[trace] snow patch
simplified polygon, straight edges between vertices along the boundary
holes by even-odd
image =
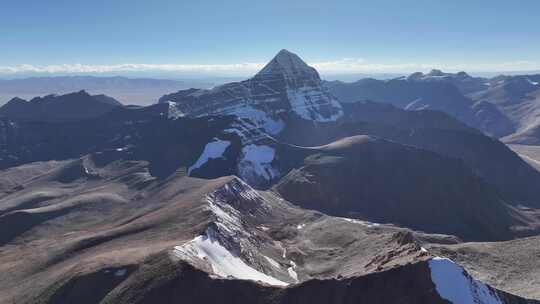
[[[303,229],[306,225],[305,223],[303,224],[301,224],[297,225],[297,229],[299,230]]]
[[[422,98],[417,98],[405,106],[404,109],[408,111],[413,111],[424,110],[429,108],[429,104],[426,104],[422,103]]]
[[[272,266],[276,268],[280,268],[280,267],[279,263],[271,258],[270,258],[266,256],[263,257],[272,265]]]
[[[273,179],[279,176],[279,171],[272,167],[271,163],[275,157],[275,150],[268,146],[251,144],[243,147],[240,160],[238,164],[238,173],[244,180],[252,182],[262,179],[268,181]]]
[[[175,246],[172,254],[217,277],[258,281],[277,286],[285,286],[289,284],[265,273],[268,268],[266,262],[280,270],[279,263],[261,254],[260,250],[263,245],[257,237],[245,224],[244,219],[255,213],[265,213],[269,207],[258,193],[239,179],[235,179],[206,195],[206,209],[211,212],[211,221],[205,233],[196,237],[180,246]],[[251,211],[244,214],[241,210],[245,207]]]
[[[281,132],[285,128],[285,123],[280,119],[274,119],[270,117],[267,113],[249,106],[245,106],[230,112],[240,118],[249,120],[256,124],[259,127],[263,128],[267,133],[275,135]]]
[[[191,259],[196,258],[207,262],[211,266],[213,274],[225,278],[234,278],[238,279],[258,281],[272,285],[281,286],[285,286],[289,284],[279,280],[263,273],[251,267],[247,264],[238,256],[230,251],[221,244],[212,229],[208,229],[206,235],[202,235],[195,238],[191,241],[181,246],[176,246],[173,251],[178,257]]]
[[[283,248],[282,254],[282,258],[286,259],[284,258],[286,258],[287,250],[285,247],[281,247]]]
[[[347,218],[341,217],[337,217],[340,219],[346,221],[350,223],[359,224],[365,226],[369,228],[371,228],[376,227],[381,225],[379,223],[375,223],[364,221],[363,221],[356,219]]]
[[[503,302],[496,293],[496,292],[483,283],[472,278],[463,268],[447,258],[435,257],[428,261],[431,272],[431,277],[437,291],[441,297],[455,304],[503,304]]]
[[[337,100],[327,93],[320,87],[303,86],[305,87],[301,87],[292,89],[287,89],[287,96],[291,105],[291,109],[299,116],[303,119],[321,122],[331,122],[336,120],[343,116],[343,112],[341,106]],[[322,115],[323,110],[325,112],[329,112],[328,115]]]
[[[264,226],[259,226],[258,228],[262,230],[263,231],[267,231],[271,228]]]
[[[250,120],[238,119],[232,123],[230,128],[225,129],[224,132],[230,134],[235,134],[240,137],[242,145],[245,145],[253,143],[258,142],[264,139],[271,138],[262,128],[254,127],[255,123]]]
[[[223,158],[223,154],[227,148],[232,144],[228,141],[224,141],[214,138],[214,140],[206,145],[202,153],[194,164],[188,168],[188,174],[191,174],[192,170],[200,168],[203,165],[209,160],[214,159]]]
[[[539,161],[528,156],[524,154],[518,153],[517,153],[524,161],[528,161],[536,164],[540,166],[540,161]]]
[[[289,276],[295,280],[297,283],[298,281],[298,276],[295,270],[297,266],[295,262],[291,260],[291,262],[290,260],[291,265],[287,270],[289,274]]]
[[[184,117],[186,115],[181,111],[180,111],[178,107],[176,102],[170,101],[166,101],[168,105],[168,109],[167,118],[171,119],[175,119],[180,117]]]
[[[113,274],[118,277],[124,276],[127,272],[127,270],[125,269],[119,269]]]
[[[531,80],[528,78],[527,77],[527,81],[531,84],[537,86],[535,85],[539,85],[539,82],[535,82]]]

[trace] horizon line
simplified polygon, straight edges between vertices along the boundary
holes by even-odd
[[[186,74],[197,74],[201,75],[212,74],[216,77],[227,76],[250,76],[261,70],[267,64],[262,62],[248,63],[216,64],[180,64],[172,63],[158,64],[136,63],[108,64],[59,64],[45,65],[21,64],[6,66],[0,66],[0,76],[13,76],[26,74],[61,75],[92,75],[139,73]],[[461,64],[421,63],[402,63],[390,64],[369,62],[362,58],[343,58],[335,60],[312,62],[307,62],[320,73],[327,75],[376,74],[408,74],[416,72],[428,72],[434,69],[450,72],[465,71],[469,73],[507,73],[540,71],[540,63],[529,61],[515,61],[495,63]]]

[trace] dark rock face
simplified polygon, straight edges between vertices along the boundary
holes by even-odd
[[[155,256],[150,259],[121,286],[108,295],[102,303],[132,303],[136,304],[151,303],[213,303],[259,303],[263,304],[316,303],[401,303],[405,304],[422,303],[451,303],[438,294],[436,287],[431,278],[430,268],[427,262],[419,262],[398,267],[385,271],[362,276],[340,279],[312,280],[285,289],[261,285],[248,281],[236,281],[210,278],[207,274],[185,263],[175,265],[163,257]],[[538,302],[521,298],[493,289],[490,291],[503,303],[530,304]],[[200,286],[204,286],[206,292],[200,292]],[[147,273],[156,273],[161,274],[153,277]]]
[[[241,118],[250,120],[270,134],[277,134],[285,127],[283,119],[290,116],[306,120],[319,122],[334,121],[342,116],[341,104],[322,86],[320,78],[316,70],[309,66],[296,55],[283,49],[257,74],[252,78],[241,82],[222,85],[210,90],[187,90],[163,96],[159,103],[173,102],[180,114],[195,117],[203,115],[235,115]]]
[[[339,280],[313,280],[287,289],[283,289],[267,286],[258,286],[251,282],[243,281],[213,280],[203,273],[187,265],[183,265],[176,272],[174,277],[160,284],[140,284],[148,288],[153,288],[138,297],[134,292],[127,292],[114,299],[115,303],[176,303],[182,302],[191,303],[319,303],[447,303],[436,292],[430,279],[429,270],[425,262],[401,267],[391,270],[366,276]],[[198,286],[205,286],[213,292],[194,292]],[[393,286],[389,290],[388,286]]]
[[[98,152],[125,159],[150,160],[153,173],[160,176],[164,176],[173,172],[181,166],[186,166],[195,161],[206,143],[216,136],[233,121],[233,117],[208,120],[209,118],[168,120],[168,105],[156,105],[145,108],[119,108],[101,117],[78,122],[34,122],[15,120],[0,120],[0,168],[5,168],[24,163],[47,160],[60,160],[79,157],[86,154]],[[222,171],[220,176],[234,173],[234,171]]]
[[[97,95],[93,96],[81,90],[80,92],[57,96],[55,95],[50,95],[43,97],[36,97],[30,101],[26,101],[19,98],[14,98],[0,108],[0,115],[12,119],[31,121],[44,121],[48,122],[63,121],[74,121],[98,117],[108,112],[117,107],[123,106],[119,102],[112,98],[104,95]]]
[[[87,274],[78,276],[77,276],[66,282],[58,289],[50,292],[52,294],[43,295],[44,299],[48,297],[48,303],[70,303],[93,304],[98,303],[113,289],[123,281],[125,280],[127,274],[133,271],[133,267],[116,269],[113,267]],[[114,275],[120,271],[125,275],[120,276],[116,275]]]
[[[478,176],[496,187],[508,202],[515,203],[526,202],[531,205],[538,205],[540,174],[506,146],[498,140],[488,137],[440,112],[432,111],[406,111],[387,105],[369,102],[345,105],[345,119],[342,123],[313,126],[306,124],[296,124],[279,136],[282,141],[302,146],[314,146],[323,145],[345,137],[363,134],[373,135],[406,145],[414,146],[449,157],[460,159]]]
[[[403,129],[429,129],[450,130],[461,131],[480,135],[481,132],[457,120],[449,115],[439,111],[430,110],[410,111],[406,111],[390,104],[380,103],[369,101],[360,101],[362,102],[346,103],[343,104],[344,112],[344,120],[348,123],[356,123],[363,122],[382,126],[386,125]]]
[[[472,171],[459,160],[443,157],[438,154],[368,136],[355,136],[318,148],[316,153],[306,158],[303,167],[293,170],[276,185],[275,189],[286,199],[304,208],[317,210],[332,215],[363,219],[373,222],[393,223],[432,233],[454,234],[464,239],[487,239],[496,240],[512,238],[510,226],[516,223],[503,200],[494,189],[475,176]]]

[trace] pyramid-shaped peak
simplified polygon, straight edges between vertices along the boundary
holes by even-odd
[[[275,58],[278,59],[283,59],[296,60],[301,62],[304,64],[306,63],[296,54],[286,49],[282,49],[276,54]]]
[[[276,75],[282,74],[289,77],[308,76],[314,76],[319,77],[317,71],[313,68],[309,66],[297,55],[285,49],[283,49],[255,76]]]

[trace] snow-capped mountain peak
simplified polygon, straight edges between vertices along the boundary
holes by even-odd
[[[283,49],[254,77],[265,77],[271,75],[282,75],[288,78],[304,77],[308,77],[312,78],[319,79],[319,75],[315,69],[309,66],[297,55],[285,49]]]
[[[173,102],[178,112],[185,116],[199,117],[209,115],[236,115],[239,119],[251,121],[252,129],[260,129],[271,135],[275,135],[285,129],[287,119],[294,118],[318,122],[328,122],[337,120],[343,116],[343,111],[341,105],[322,83],[318,73],[315,69],[307,65],[299,56],[286,50],[281,50],[260,72],[250,79],[244,81],[225,84],[210,90],[186,90],[164,96],[160,99],[160,103]]]

